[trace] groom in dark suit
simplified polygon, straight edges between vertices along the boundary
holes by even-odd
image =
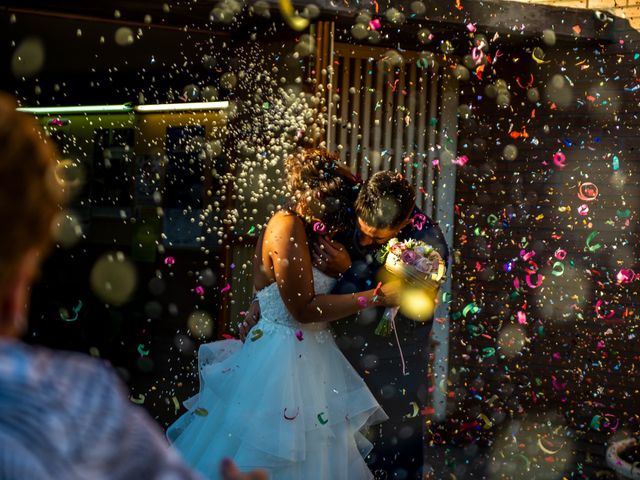
[[[377,427],[374,433],[374,448],[368,459],[369,465],[377,478],[395,478],[420,479],[423,462],[423,415],[413,416],[413,401],[422,409],[426,406],[428,398],[427,386],[428,346],[432,318],[427,322],[414,322],[400,315],[396,319],[396,328],[406,363],[407,374],[403,375],[400,355],[394,336],[387,337],[375,335],[374,331],[385,309],[363,311],[355,317],[333,322],[332,326],[341,350],[364,379],[391,419]],[[448,264],[449,250],[440,227],[416,207],[414,189],[398,172],[384,171],[374,175],[361,187],[355,206],[357,224],[350,236],[336,239],[339,243],[322,239],[320,244],[314,246],[313,258],[317,268],[340,278],[333,293],[346,293],[362,291],[376,286],[378,274],[382,268],[376,254],[389,240],[396,237],[401,241],[412,239],[421,240],[433,247]]]
[[[378,479],[393,478],[420,479],[423,462],[423,415],[414,415],[413,401],[421,409],[426,406],[428,399],[427,375],[428,355],[427,351],[432,322],[432,317],[426,322],[414,322],[400,315],[396,319],[396,328],[406,362],[407,374],[403,375],[400,354],[394,337],[377,336],[373,333],[385,309],[367,309],[356,316],[332,323],[333,329],[342,352],[364,379],[390,418],[372,432],[374,448],[368,459],[369,466]],[[312,247],[314,265],[329,275],[340,278],[333,293],[348,293],[366,290],[376,286],[378,275],[382,268],[376,254],[389,240],[396,237],[401,241],[412,239],[422,240],[433,247],[448,264],[449,250],[440,227],[415,206],[415,190],[398,172],[384,171],[374,175],[361,186],[355,205],[356,223],[351,234],[332,240],[322,239]],[[241,338],[254,325],[257,318],[257,304],[253,304],[240,328]]]

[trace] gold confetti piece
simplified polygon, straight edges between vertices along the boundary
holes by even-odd
[[[295,14],[294,9],[292,5],[290,0],[279,0],[279,5],[281,13],[286,23],[293,29],[297,31],[301,31],[305,29],[309,26],[309,20]]]
[[[417,403],[412,401],[410,404],[412,406],[412,410],[413,409],[411,414],[407,414],[406,413],[405,418],[414,418],[418,415],[419,411],[419,407],[418,407]]]

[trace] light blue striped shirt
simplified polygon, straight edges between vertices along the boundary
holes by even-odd
[[[160,480],[199,479],[182,461],[178,454],[168,445],[159,426],[140,408],[130,403],[125,389],[113,370],[103,362],[81,354],[54,351],[0,338],[0,480],[79,479],[156,479]]]

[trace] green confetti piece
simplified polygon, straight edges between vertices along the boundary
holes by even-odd
[[[498,222],[498,218],[496,215],[492,214],[490,214],[487,218],[487,223],[492,227]]]
[[[255,231],[256,230],[255,226],[251,226],[251,227],[247,233],[248,235],[252,235]]]
[[[329,421],[322,416],[324,416],[324,412],[322,412],[317,415],[317,417],[318,421],[323,425],[327,424],[328,422]]]
[[[254,342],[260,339],[264,334],[265,333],[261,330],[259,329],[255,329],[252,331],[251,340],[253,342]]]
[[[144,346],[143,344],[139,344],[137,349],[138,353],[142,356],[147,356],[150,352],[150,350],[144,350]]]
[[[496,351],[496,349],[492,347],[487,347],[482,350],[483,353],[482,358],[484,359],[489,358],[494,355],[495,355]]]
[[[601,248],[602,246],[601,244],[597,243],[595,245],[591,245],[591,241],[598,235],[598,231],[593,231],[587,238],[585,244],[586,242],[586,247],[590,252],[594,252]]]
[[[200,407],[201,408],[197,408],[194,412],[196,415],[204,417],[208,415],[209,413],[207,409]]]
[[[470,324],[466,326],[470,334],[474,336],[478,336],[485,332],[484,326],[480,325],[476,325]]]
[[[621,218],[629,218],[631,214],[631,213],[630,209],[627,209],[623,211],[617,210],[615,215]]]
[[[561,263],[563,262],[557,261],[553,264],[552,270],[552,274],[555,276],[561,276],[564,272],[564,264]]]
[[[525,463],[525,467],[528,472],[530,469],[531,462],[530,461],[525,455],[521,454],[517,454],[513,456],[515,457],[513,458],[519,458],[523,459]]]
[[[141,394],[136,397],[133,397],[132,395],[129,397],[132,402],[136,404],[141,405],[143,404],[145,400],[145,395],[143,394]]]
[[[464,317],[466,317],[470,313],[473,315],[479,312],[480,312],[480,308],[474,303],[473,302],[464,307],[463,312],[462,312]]]
[[[600,431],[600,428],[601,416],[597,415],[595,415],[592,419],[590,423],[590,428],[592,428],[594,430]]]

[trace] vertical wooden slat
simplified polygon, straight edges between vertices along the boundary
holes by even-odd
[[[428,159],[429,167],[426,181],[424,187],[427,194],[426,209],[427,215],[432,216],[433,212],[433,188],[435,173],[435,169],[433,165],[433,161],[436,157],[436,134],[438,126],[432,124],[432,119],[438,119],[438,94],[439,90],[438,73],[438,66],[437,64],[431,69],[429,69],[429,118],[427,119],[428,125]]]
[[[385,158],[391,158],[393,128],[394,101],[392,89],[391,85],[394,81],[393,76],[389,71],[385,69],[385,80],[383,86],[385,94],[384,110],[382,120],[383,136],[382,151],[388,152],[387,154],[382,156],[379,169],[382,170],[392,167],[385,160]]]
[[[342,59],[342,81],[340,93],[341,99],[340,123],[339,127],[340,133],[339,137],[342,148],[340,152],[340,158],[344,164],[347,160],[348,145],[347,142],[347,125],[349,118],[350,105],[349,98],[350,70],[351,58],[345,55]]]
[[[373,66],[369,58],[362,65],[362,73],[365,77],[365,83],[363,91],[363,106],[361,118],[362,124],[362,138],[361,143],[362,147],[359,173],[362,178],[367,178],[369,174],[370,148],[370,139],[372,126],[371,122],[372,96],[371,87],[373,79]]]
[[[351,122],[350,149],[349,164],[352,171],[357,171],[358,153],[358,136],[361,127],[360,106],[360,96],[362,63],[363,63],[362,59],[355,57],[353,60],[353,68],[352,83],[356,93],[352,95],[348,91],[348,96],[351,105],[350,108],[351,112],[350,116]]]
[[[334,68],[335,48],[334,38],[335,34],[335,22],[328,22],[328,31],[327,44],[325,52],[327,59],[328,81],[328,86],[326,94],[327,102],[327,125],[326,138],[328,139],[327,144],[327,149],[332,152],[335,148],[334,130],[335,126],[333,120],[335,107],[333,99],[333,95],[336,90],[336,83],[337,79],[336,72],[336,68]]]
[[[372,154],[375,155],[376,160],[371,163],[369,171],[371,175],[380,169],[380,163],[382,131],[382,127],[384,110],[383,106],[384,98],[383,88],[384,84],[384,70],[381,62],[376,62],[375,68],[376,70],[375,98],[374,113],[374,126],[373,133]]]
[[[323,55],[322,42],[322,30],[321,26],[322,22],[317,22],[319,23],[313,25],[316,36],[315,38],[316,42],[315,69],[316,89],[321,85],[321,64]]]
[[[418,188],[416,195],[417,205],[424,211],[426,211],[426,199],[419,187],[424,187],[425,177],[428,171],[433,166],[428,162],[425,141],[428,116],[427,107],[427,99],[429,82],[424,70],[420,69],[419,73],[418,94],[417,132],[417,153],[421,166],[420,174],[416,179]]]
[[[395,119],[395,138],[393,148],[394,154],[392,168],[398,171],[403,171],[403,159],[404,147],[403,142],[405,106],[405,96],[403,92],[405,88],[405,82],[406,70],[403,65],[399,69],[399,81],[395,89],[396,102]]]
[[[406,89],[408,93],[408,99],[404,118],[410,119],[408,125],[404,122],[404,127],[406,131],[405,142],[405,147],[406,153],[411,160],[405,165],[406,177],[415,188],[417,183],[417,179],[414,173],[413,163],[417,161],[417,155],[415,143],[416,102],[416,91],[417,87],[416,74],[417,67],[415,62],[412,62],[409,68]]]

